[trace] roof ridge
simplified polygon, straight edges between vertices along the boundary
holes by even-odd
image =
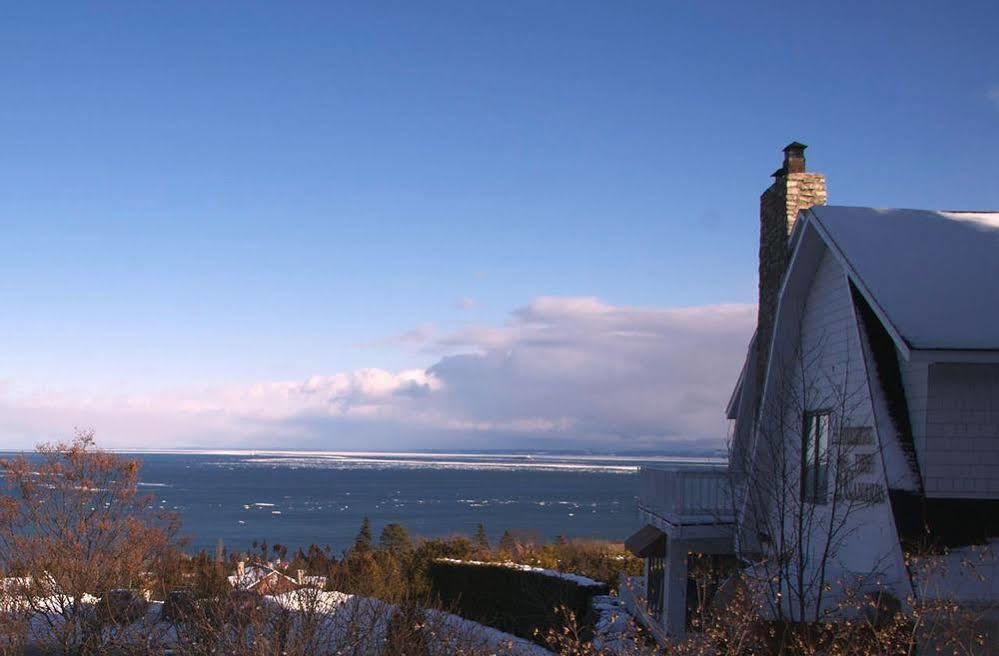
[[[823,205],[818,205],[808,208],[812,210],[835,209],[839,208],[850,209],[864,209],[876,211],[922,212],[954,214],[999,214],[999,209],[985,209],[981,210],[973,209],[956,209],[901,207],[879,207],[868,205],[827,204]]]

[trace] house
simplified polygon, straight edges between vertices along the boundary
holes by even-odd
[[[229,583],[234,589],[249,591],[262,595],[278,595],[303,588],[313,588],[321,590],[326,587],[326,577],[306,575],[304,570],[298,570],[294,578],[274,567],[269,564],[252,564],[248,565],[243,561],[239,561],[235,572],[227,578]]]
[[[646,560],[646,575],[626,592],[633,612],[659,635],[683,636],[688,621],[688,570],[693,554],[725,559],[764,582],[770,611],[789,620],[808,621],[830,617],[838,601],[834,588],[886,592],[901,600],[910,595],[945,595],[967,605],[999,602],[999,568],[995,554],[985,555],[973,577],[953,571],[917,569],[905,554],[927,554],[920,562],[954,561],[999,538],[999,213],[865,208],[826,205],[825,176],[806,170],[803,144],[793,143],[784,148],[784,163],[761,198],[758,323],[726,412],[731,422],[729,462],[722,466],[643,467],[640,473],[639,512],[642,526],[627,542],[628,549]]]

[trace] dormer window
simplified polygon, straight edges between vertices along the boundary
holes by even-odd
[[[830,425],[831,413],[827,410],[804,412],[803,423],[802,464],[801,473],[802,501],[816,504],[825,504],[827,499],[829,466],[828,461]]]

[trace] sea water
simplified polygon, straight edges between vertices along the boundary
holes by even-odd
[[[370,518],[375,536],[387,523],[401,523],[415,536],[434,537],[456,533],[473,534],[480,522],[495,541],[505,529],[521,531],[545,540],[557,537],[623,540],[637,527],[638,466],[651,462],[693,460],[689,458],[627,458],[530,454],[478,454],[271,452],[129,453],[143,461],[141,491],[155,495],[155,506],[179,513],[191,550],[213,550],[220,540],[230,549],[247,550],[254,540],[283,545],[291,550],[312,544],[330,546],[336,554],[351,545],[365,515]]]

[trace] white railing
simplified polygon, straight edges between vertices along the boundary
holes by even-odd
[[[731,483],[726,465],[671,465],[643,466],[640,471],[639,506],[674,523],[726,523],[732,521]]]

